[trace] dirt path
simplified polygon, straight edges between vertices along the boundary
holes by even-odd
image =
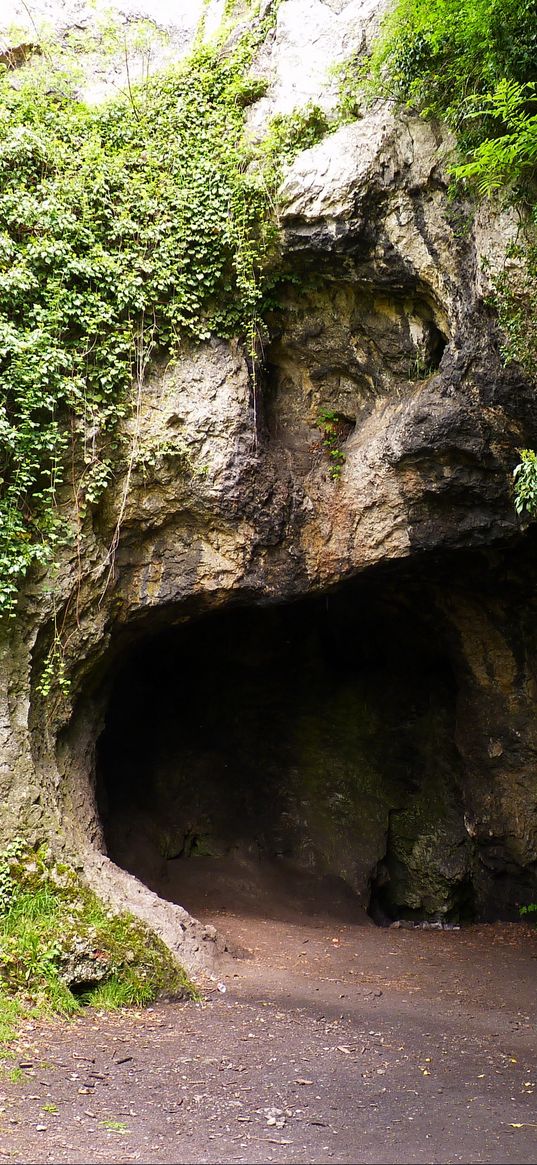
[[[23,1079],[0,1082],[0,1161],[42,1162],[343,1163],[534,1163],[537,1159],[537,1068],[534,1024],[537,934],[519,926],[482,926],[460,931],[389,930],[322,919],[264,918],[219,914],[212,919],[246,955],[221,970],[225,993],[210,983],[202,1004],[162,1003],[149,1011],[104,1015],[94,1013],[69,1024],[28,1026],[16,1055]]]

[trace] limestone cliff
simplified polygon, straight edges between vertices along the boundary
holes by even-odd
[[[535,391],[515,366],[504,366],[483,260],[495,260],[513,223],[451,200],[445,162],[449,144],[439,127],[380,103],[296,157],[285,174],[277,210],[289,281],[255,377],[240,345],[213,340],[154,370],[124,430],[145,452],[136,467],[114,481],[87,520],[82,554],[67,548],[56,578],[34,574],[22,591],[19,614],[2,632],[0,740],[1,835],[54,836],[76,854],[95,888],[147,916],[191,965],[207,956],[215,935],[157,897],[105,856],[105,835],[112,857],[160,886],[155,867],[205,840],[205,857],[230,852],[267,853],[340,876],[386,913],[508,915],[534,896],[537,849],[535,539],[514,514],[510,480],[518,449],[537,440]],[[329,110],[336,100],[329,65],[363,48],[380,8],[373,0],[283,0],[257,66],[270,88],[251,112],[252,132],[261,133],[270,115],[313,99]],[[70,692],[39,696],[37,682],[59,619]],[[166,55],[186,50],[204,6],[183,3]],[[82,3],[58,6],[49,0],[42,10],[67,25],[90,19]],[[197,738],[191,727],[206,702],[222,706]],[[133,857],[140,830],[153,856],[146,873]],[[166,26],[167,4],[145,1],[144,12]],[[251,796],[247,830],[233,824]],[[210,4],[207,16],[217,23],[222,5]],[[163,674],[169,687],[154,702]]]

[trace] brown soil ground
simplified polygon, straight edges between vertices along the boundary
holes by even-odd
[[[448,931],[376,928],[335,885],[299,878],[292,886],[282,873],[222,870],[220,879],[202,877],[202,867],[195,881],[183,887],[185,904],[216,924],[242,956],[221,965],[220,983],[206,982],[203,1003],[164,1002],[143,1012],[91,1013],[70,1023],[28,1024],[13,1056],[23,1079],[0,1081],[0,1162],[53,1163],[235,1163],[532,1163],[537,1160],[537,1071],[535,1025],[537,932],[516,924],[483,925]]]

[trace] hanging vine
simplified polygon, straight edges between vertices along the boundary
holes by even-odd
[[[254,346],[275,232],[270,185],[275,177],[274,165],[250,165],[255,151],[245,135],[245,110],[260,92],[260,83],[249,75],[256,39],[245,32],[229,54],[216,47],[198,47],[186,63],[135,86],[131,81],[124,95],[93,108],[78,99],[75,84],[59,65],[54,71],[30,67],[0,79],[0,613],[13,614],[19,586],[32,562],[53,563],[64,540],[81,538],[64,517],[58,503],[68,464],[82,466],[73,487],[80,511],[94,504],[110,478],[117,424],[127,409],[133,382],[139,397],[150,357],[176,354],[182,344],[217,337],[242,337],[249,350]]]

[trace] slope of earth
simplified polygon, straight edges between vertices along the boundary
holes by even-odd
[[[222,965],[220,983],[207,981],[200,1004],[164,1002],[144,1012],[94,1013],[70,1023],[28,1024],[13,1056],[22,1076],[16,1083],[5,1077],[0,1084],[0,1162],[56,1163],[203,1162],[288,1163],[534,1163],[537,1122],[534,1015],[537,932],[512,924],[483,925],[457,931],[378,929],[369,920],[287,912],[286,919],[256,916],[251,906],[241,915],[220,912],[212,918],[243,955]]]

